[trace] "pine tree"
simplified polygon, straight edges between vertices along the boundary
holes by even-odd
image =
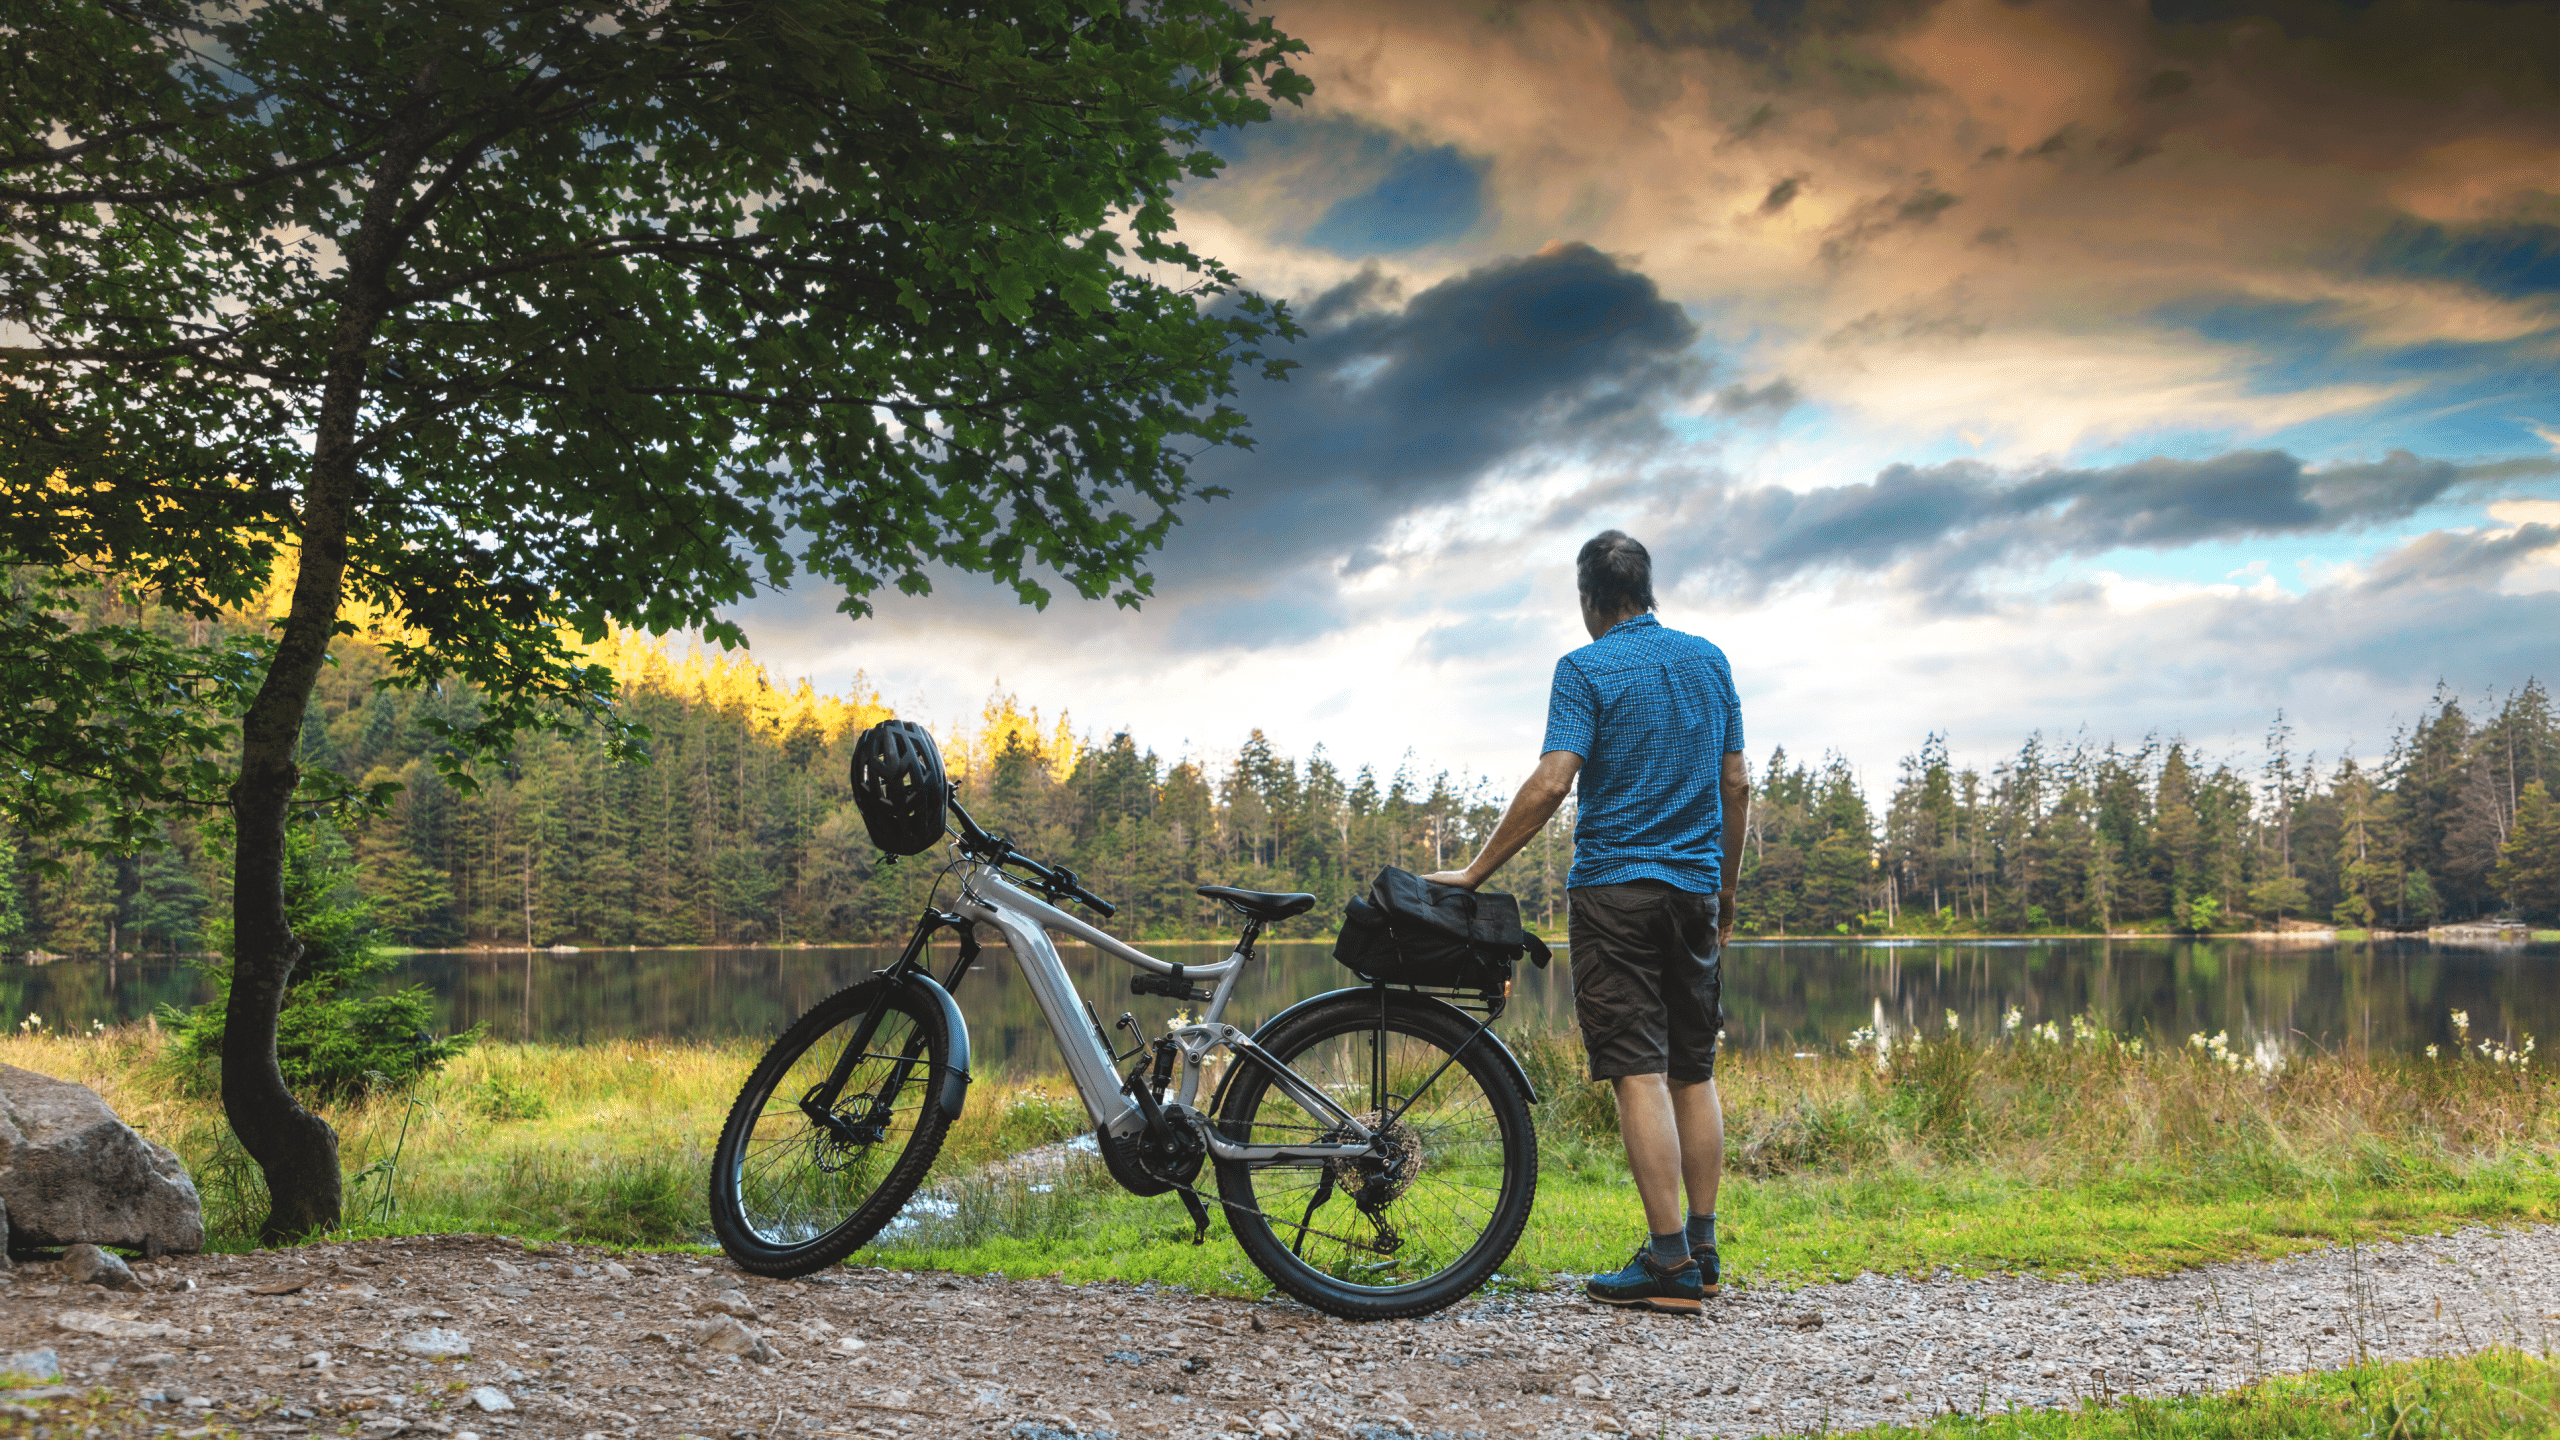
[[[2549,922],[2560,921],[2560,804],[2555,804],[2543,780],[2528,781],[2520,794],[2511,835],[2503,847],[2493,878],[2499,892],[2524,918]]]

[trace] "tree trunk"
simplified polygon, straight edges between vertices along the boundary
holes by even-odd
[[[348,284],[327,355],[310,475],[303,497],[297,579],[270,670],[244,717],[241,774],[230,791],[236,824],[233,966],[222,1051],[221,1090],[227,1122],[266,1178],[271,1210],[258,1235],[262,1244],[287,1243],[340,1224],[343,1190],[335,1131],[293,1097],[281,1074],[275,1047],[281,1004],[304,947],[289,928],[283,885],[287,826],[300,772],[295,759],[308,705],[341,609],[358,475],[356,444],[370,342],[391,304],[386,278],[398,242],[394,226],[415,165],[424,148],[423,98],[434,87],[431,67],[383,156],[356,234],[344,243]]]

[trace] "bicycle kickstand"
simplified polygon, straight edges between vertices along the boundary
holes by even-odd
[[[1195,1225],[1195,1232],[1192,1242],[1196,1247],[1204,1244],[1211,1223],[1207,1209],[1193,1187],[1187,1185],[1178,1187],[1178,1191]]]

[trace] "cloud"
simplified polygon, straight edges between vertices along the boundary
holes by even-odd
[[[1741,416],[1765,411],[1773,418],[1794,407],[1802,399],[1797,387],[1786,378],[1782,377],[1767,382],[1756,389],[1738,382],[1721,388],[1716,394],[1713,409],[1718,415]]]
[[[2373,567],[2364,584],[2368,590],[2383,591],[2414,585],[2449,585],[2480,586],[2494,583],[2519,563],[2539,553],[2560,546],[2560,526],[2529,522],[2503,534],[2481,535],[2441,530],[2421,536],[2382,558]]]
[[[1924,174],[1920,179],[1893,192],[1860,203],[1832,225],[1820,245],[1820,259],[1835,267],[1848,262],[1890,233],[1931,227],[1944,212],[1962,202],[1961,198],[1938,187]]]
[[[1193,466],[1198,481],[1227,488],[1231,497],[1189,511],[1157,568],[1174,586],[1231,584],[1310,562],[1367,568],[1387,552],[1396,523],[1415,512],[1459,499],[1488,474],[1542,457],[1649,450],[1667,438],[1658,414],[1697,392],[1710,367],[1694,353],[1699,327],[1644,274],[1587,246],[1567,244],[1486,265],[1422,290],[1400,308],[1387,308],[1395,289],[1374,276],[1356,277],[1305,306],[1312,333],[1288,353],[1301,365],[1285,383],[1250,382],[1234,402],[1252,419],[1253,450],[1212,452]]]
[[[2166,550],[2227,539],[2345,531],[2406,518],[2427,505],[2524,476],[2560,475],[2560,459],[2466,465],[2396,451],[2381,461],[2313,468],[2282,451],[2242,451],[2200,460],[2157,458],[2115,467],[2047,470],[2012,477],[1975,462],[1890,466],[1869,483],[1798,491],[1768,486],[1703,496],[1678,523],[1672,550],[1762,588],[1805,574],[1827,571],[1894,572],[1904,584],[1943,600],[1967,593],[1981,571],[2124,549]],[[2397,575],[2432,578],[2457,561],[2448,548],[2439,559],[2413,555]],[[2480,550],[2465,563],[2485,566],[2497,552]]]

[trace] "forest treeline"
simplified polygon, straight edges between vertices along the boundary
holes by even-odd
[[[1880,809],[1842,758],[1805,762],[1780,749],[1759,763],[1739,901],[1744,930],[1759,934],[2253,929],[2304,920],[2386,928],[2498,914],[2560,920],[2560,730],[2543,686],[2531,680],[2477,712],[2444,692],[2372,762],[2296,755],[2281,720],[2258,758],[2209,755],[2176,739],[2122,745],[2034,738],[1988,769],[1955,764],[1941,735],[1907,758]],[[600,736],[541,734],[458,789],[437,773],[433,721],[467,719],[468,693],[377,689],[382,654],[360,641],[342,642],[306,723],[302,761],[358,784],[400,787],[381,809],[315,818],[341,831],[382,930],[407,945],[737,945],[899,937],[941,881],[938,856],[887,862],[868,844],[847,790],[846,761],[859,730],[892,712],[876,697],[779,687],[743,656],[671,655],[663,645],[619,634],[594,649],[620,680],[625,715],[649,731],[647,764],[614,759]],[[1487,783],[1412,760],[1389,774],[1341,768],[1322,747],[1292,758],[1253,730],[1229,758],[1165,757],[1128,733],[1083,736],[1002,694],[942,743],[974,814],[1122,905],[1115,930],[1146,938],[1216,937],[1229,920],[1191,892],[1203,882],[1314,891],[1324,902],[1283,933],[1329,934],[1344,900],[1385,864],[1426,872],[1473,855],[1508,799]],[[58,954],[194,951],[228,895],[228,856],[218,812],[166,816],[167,849],[116,860],[0,832],[0,946]],[[1561,926],[1573,831],[1571,805],[1498,878],[1540,925]]]

